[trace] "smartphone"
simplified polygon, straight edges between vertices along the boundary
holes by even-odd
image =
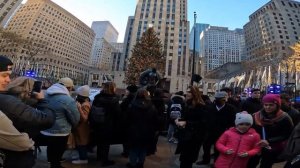
[[[35,81],[33,87],[32,92],[37,92],[37,93],[41,92],[42,85],[42,81]]]

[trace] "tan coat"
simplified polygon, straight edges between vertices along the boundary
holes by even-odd
[[[89,141],[89,137],[90,131],[88,121],[88,117],[90,112],[91,106],[89,102],[84,102],[81,106],[77,106],[79,107],[78,109],[80,113],[80,121],[76,128],[74,132],[74,136],[76,145],[87,145]]]
[[[20,133],[13,125],[12,121],[1,111],[0,112],[0,148],[9,150],[14,151],[26,151],[32,149],[33,149],[34,142],[29,137],[27,133]]]

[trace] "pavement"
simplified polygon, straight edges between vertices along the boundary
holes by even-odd
[[[157,148],[157,154],[147,157],[145,163],[144,168],[179,168],[179,155],[175,155],[176,144],[168,143],[166,137],[160,136]],[[67,168],[97,168],[101,167],[100,162],[96,160],[96,153],[89,153],[89,164],[83,165],[75,165],[71,163],[72,158],[76,158],[79,154],[74,150],[67,150],[64,155],[64,157],[66,160],[62,165]],[[122,145],[111,145],[110,150],[109,158],[117,163],[113,166],[109,166],[106,168],[126,168],[126,163],[128,163],[128,158],[121,157],[122,149]],[[41,146],[42,152],[38,153],[36,164],[33,168],[48,168],[49,166],[46,155],[46,148]],[[273,166],[273,168],[283,168],[284,163],[278,163]],[[208,168],[211,166],[199,166],[194,164],[193,168]],[[200,154],[201,157],[201,151]]]

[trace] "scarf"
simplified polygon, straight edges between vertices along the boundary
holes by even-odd
[[[254,114],[254,119],[256,124],[263,127],[263,126],[267,125],[271,125],[278,121],[279,121],[285,117],[285,113],[281,110],[280,109],[276,112],[271,114],[267,114],[264,110],[262,110]]]

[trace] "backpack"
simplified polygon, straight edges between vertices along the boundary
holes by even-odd
[[[103,107],[92,106],[90,111],[89,120],[90,124],[92,125],[96,125],[103,124],[105,122],[105,118],[106,112],[105,108]]]
[[[173,100],[170,108],[170,119],[173,119],[174,120],[178,118],[181,118],[182,107],[181,104],[177,103],[174,103]]]

